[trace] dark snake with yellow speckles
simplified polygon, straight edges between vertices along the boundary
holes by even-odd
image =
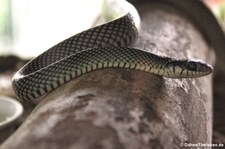
[[[69,81],[82,75],[95,70],[106,68],[116,68],[135,69],[162,76],[173,78],[188,78],[204,76],[212,72],[212,67],[204,62],[199,60],[194,60],[178,59],[160,56],[138,49],[126,47],[134,41],[138,34],[138,28],[140,20],[135,8],[130,4],[124,0],[124,6],[128,11],[118,18],[112,21],[88,30],[84,31],[65,40],[54,46],[28,63],[16,73],[13,79],[13,89],[20,100],[31,100],[48,93]]]

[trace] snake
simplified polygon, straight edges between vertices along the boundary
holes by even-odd
[[[87,73],[97,70],[109,68],[121,68],[142,71],[156,75],[171,78],[190,78],[201,77],[212,73],[213,67],[202,60],[184,59],[180,59],[172,57],[157,55],[141,49],[134,48],[130,46],[138,36],[141,21],[137,11],[133,5],[126,1],[120,1],[120,6],[121,4],[124,11],[121,16],[115,19],[84,31],[77,34],[64,40],[50,48],[26,64],[17,72],[15,74],[12,80],[13,89],[19,100],[26,101],[33,100],[41,96],[45,95],[66,83]]]

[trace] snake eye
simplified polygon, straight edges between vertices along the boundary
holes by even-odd
[[[188,62],[187,65],[188,70],[192,71],[196,71],[197,69],[197,64],[194,62]]]

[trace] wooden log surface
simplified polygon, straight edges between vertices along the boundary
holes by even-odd
[[[128,149],[165,148],[169,149],[180,148],[182,143],[210,143],[212,138],[212,75],[200,78],[192,79],[173,79],[165,78],[139,71],[120,69],[104,69],[84,75],[64,85],[42,98],[43,100],[17,131],[5,142],[1,146],[2,149],[15,149],[20,148],[27,149],[54,148],[99,149],[103,148],[112,149]],[[142,30],[137,40],[133,46],[158,54],[181,58],[198,58],[213,64],[213,59],[208,45],[197,28],[178,11],[168,6],[158,3],[143,3],[136,6],[140,14],[142,21]]]

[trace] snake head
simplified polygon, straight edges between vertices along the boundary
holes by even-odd
[[[200,60],[173,60],[169,62],[165,65],[165,75],[166,77],[175,78],[191,78],[204,76],[209,74],[212,73],[213,69],[213,67],[205,62]],[[170,75],[171,74],[173,75]]]

